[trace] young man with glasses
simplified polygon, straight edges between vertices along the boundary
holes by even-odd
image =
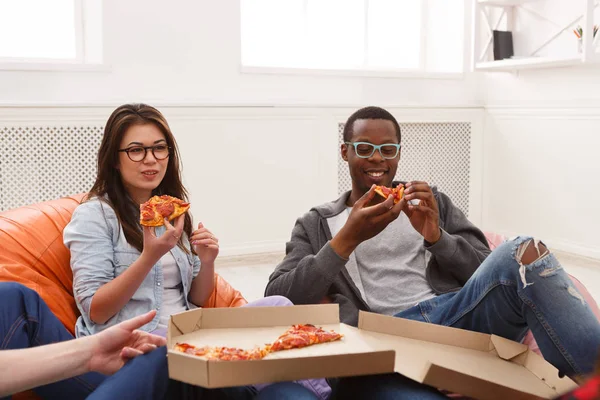
[[[517,341],[522,339],[528,330],[532,330],[539,346],[547,360],[571,377],[591,372],[600,340],[600,325],[581,296],[571,294],[576,290],[556,259],[543,244],[529,237],[521,237],[507,242],[491,253],[484,234],[468,220],[447,196],[425,182],[413,181],[405,183],[405,196],[395,206],[392,197],[384,199],[374,193],[374,185],[391,186],[400,160],[401,131],[396,119],[386,110],[376,107],[366,107],[352,114],[345,125],[341,156],[348,164],[352,181],[352,189],[333,202],[315,207],[298,219],[286,248],[286,256],[270,277],[265,295],[284,295],[295,304],[332,302],[340,304],[341,321],[356,326],[359,310],[367,311],[498,335]],[[394,375],[342,379],[337,389],[339,398],[359,398],[396,397],[399,393],[417,398],[439,398],[441,393]]]

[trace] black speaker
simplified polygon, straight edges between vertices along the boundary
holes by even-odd
[[[494,60],[500,60],[510,58],[514,55],[512,32],[508,31],[501,31],[493,30],[493,44]]]

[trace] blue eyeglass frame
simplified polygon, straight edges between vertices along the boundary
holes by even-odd
[[[355,154],[360,158],[368,158],[372,157],[376,150],[378,150],[382,158],[387,159],[393,159],[397,157],[402,146],[401,144],[386,143],[379,145],[375,145],[371,143],[367,142],[344,142],[344,144],[349,145],[353,145]],[[358,154],[357,150],[357,146],[362,144],[371,146],[372,152],[367,156],[362,156]],[[382,146],[392,146],[396,147],[396,154],[392,157],[388,157],[384,156],[381,150]]]

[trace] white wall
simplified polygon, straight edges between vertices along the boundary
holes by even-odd
[[[476,103],[476,78],[470,75],[464,80],[437,80],[321,77],[250,75],[240,73],[240,0],[189,0],[172,3],[158,0],[133,0],[129,1],[107,0],[103,2],[104,51],[106,63],[111,67],[109,72],[50,73],[36,72],[0,72],[0,103],[68,103],[72,104],[105,103],[116,104],[129,101],[144,101],[153,103],[264,104],[317,104],[350,105],[370,103],[404,105],[444,104],[449,105],[472,105]]]
[[[487,110],[484,144],[483,197],[483,227],[506,235],[527,234],[535,235],[554,248],[600,259],[600,237],[598,233],[600,222],[600,210],[598,206],[600,166],[598,151],[600,147],[600,108],[583,110],[575,108],[491,108]]]
[[[600,236],[597,229],[600,224],[600,209],[597,204],[600,193],[600,164],[598,153],[600,146],[600,65],[587,67],[574,67],[542,70],[522,71],[516,74],[504,73],[486,73],[482,85],[485,90],[482,95],[486,110],[484,141],[485,150],[484,154],[482,218],[484,228],[511,235],[525,233],[537,235],[555,248],[593,257],[600,258]],[[536,9],[558,22],[570,19],[577,2],[565,2],[557,0],[528,3],[529,8]],[[527,43],[514,46],[531,47],[531,43],[541,43],[549,30],[547,26],[537,33],[531,26],[525,26],[528,35],[518,31],[514,40],[521,38]],[[573,38],[567,35],[560,43],[567,54],[575,48]],[[531,22],[531,13],[521,13],[521,20]],[[561,52],[560,47],[547,50]]]
[[[354,109],[349,107],[243,107],[165,106],[161,108],[170,124],[178,143],[182,157],[184,182],[191,194],[192,214],[196,222],[201,221],[219,237],[222,256],[262,252],[282,252],[297,218],[314,206],[338,198],[337,158],[338,154],[338,123],[343,122]],[[469,210],[474,222],[481,223],[481,172],[483,109],[477,108],[418,107],[389,107],[390,111],[402,122],[470,122],[472,127],[471,150],[471,181]],[[0,126],[102,126],[113,108],[108,106],[78,107],[0,107]],[[87,169],[94,170],[95,159],[90,159]]]
[[[164,112],[175,133],[182,153],[185,184],[190,189],[194,219],[205,223],[220,239],[223,255],[283,250],[296,218],[313,206],[337,198],[337,123],[343,121],[359,106],[373,104],[388,107],[400,120],[408,122],[447,121],[474,122],[474,148],[480,148],[483,110],[478,100],[477,76],[466,73],[464,79],[445,80],[361,78],[357,77],[248,75],[240,73],[239,4],[238,0],[165,2],[157,0],[105,1],[104,6],[104,52],[108,70],[100,72],[64,72],[0,71],[0,125],[103,124],[114,107],[124,102],[143,101],[155,105]],[[471,208],[475,221],[480,220],[480,175],[475,169]],[[479,165],[481,152],[473,152],[472,165]],[[273,194],[271,186],[277,187],[277,195]]]
[[[128,101],[144,101],[158,106],[167,116],[182,148],[185,180],[191,192],[195,219],[203,221],[220,236],[224,254],[281,250],[296,217],[313,205],[336,197],[336,125],[360,105],[377,104],[389,107],[402,121],[467,120],[474,122],[472,218],[485,229],[508,233],[534,233],[559,248],[600,258],[600,243],[597,232],[600,217],[594,203],[600,194],[596,151],[599,147],[600,75],[598,68],[572,68],[511,74],[465,74],[464,79],[450,80],[360,78],[356,77],[251,75],[239,73],[239,1],[233,0],[165,3],[158,0],[104,1],[104,47],[107,72],[48,72],[0,71],[0,123],[37,124],[103,123],[115,106]],[[266,192],[272,183],[294,193],[301,187],[311,189],[279,200]],[[219,193],[219,185],[237,188],[243,200]],[[528,7],[547,7],[559,16],[561,8],[550,5],[558,0],[531,3]],[[237,157],[226,157],[221,150],[226,145],[236,148]],[[484,131],[481,123],[484,103],[487,111]],[[483,140],[483,153],[476,152]]]
[[[222,108],[177,108],[167,109],[166,113],[177,136],[184,162],[185,183],[192,195],[193,213],[196,221],[201,221],[219,236],[224,250],[222,254],[238,254],[284,250],[283,243],[288,240],[295,220],[314,206],[338,198],[337,160],[339,148],[337,136],[338,123],[344,121],[355,108],[312,108],[286,107],[253,109],[249,108],[226,109]],[[479,224],[481,215],[480,202],[481,194],[479,165],[481,161],[483,111],[479,108],[421,108],[389,107],[390,111],[402,122],[425,122],[444,121],[471,122],[473,129],[471,144],[473,151],[471,159],[472,167],[469,208],[473,220]],[[232,157],[227,156],[226,149],[230,149]]]

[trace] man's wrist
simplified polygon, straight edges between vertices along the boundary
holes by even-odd
[[[347,260],[358,245],[355,240],[350,239],[346,238],[343,231],[341,231],[331,240],[330,245],[336,254],[342,258]]]
[[[437,232],[437,236],[432,238],[426,238],[424,237],[425,242],[429,245],[432,245],[438,242],[440,239],[442,235],[441,228],[438,227]]]

